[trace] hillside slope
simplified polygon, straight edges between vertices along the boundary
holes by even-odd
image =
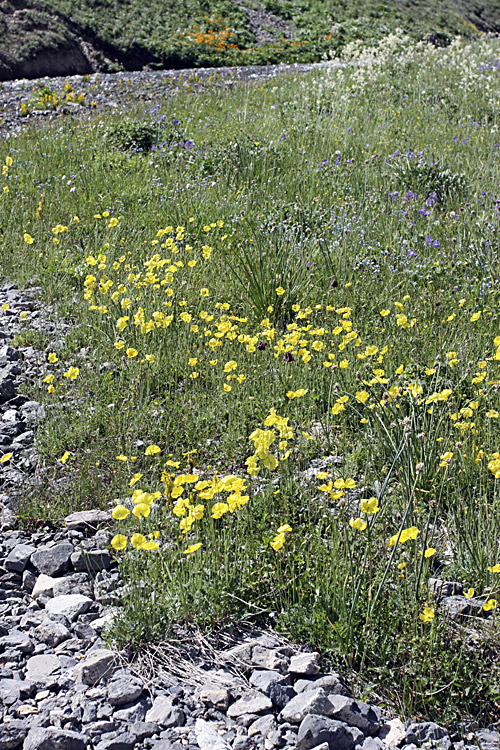
[[[484,32],[500,32],[500,4],[494,0],[442,0],[432,3],[420,0],[239,0],[235,3],[224,0],[187,0],[181,4],[173,0],[31,0],[0,0],[0,80],[48,75],[83,74],[98,71],[137,70],[145,67],[172,68],[220,65],[263,64],[271,62],[316,61],[354,39],[374,40],[399,27],[416,37],[430,38],[440,45],[456,34],[471,36]]]

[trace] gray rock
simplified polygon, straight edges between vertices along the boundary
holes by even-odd
[[[82,683],[89,685],[94,685],[99,682],[102,678],[111,674],[114,670],[116,666],[116,653],[107,649],[100,649],[93,652],[89,655],[79,664],[74,668],[73,673],[76,681]]]
[[[296,695],[293,687],[276,683],[272,683],[269,688],[267,693],[272,702],[274,707],[279,710],[284,708]]]
[[[406,743],[412,743],[419,745],[428,740],[438,740],[444,737],[448,734],[444,728],[432,722],[414,722],[407,727],[406,736]]]
[[[360,746],[360,750],[387,750],[387,745],[381,740],[377,738],[371,737],[367,737],[364,741]]]
[[[248,729],[248,734],[250,737],[256,734],[260,734],[262,737],[267,738],[269,734],[277,729],[277,724],[275,719],[272,714],[268,714],[260,717],[251,724]]]
[[[61,669],[59,658],[55,655],[51,654],[40,654],[29,658],[26,665],[26,672],[25,676],[27,680],[37,677],[48,676]]]
[[[15,396],[16,392],[14,384],[11,380],[0,380],[0,405],[11,399]]]
[[[300,679],[294,683],[294,688],[297,693],[300,693],[306,690],[321,688],[328,694],[335,694],[351,696],[351,692],[344,684],[337,673],[333,673],[310,680]]]
[[[241,698],[231,705],[226,714],[231,718],[235,719],[247,714],[259,714],[263,712],[271,711],[273,706],[271,700],[266,696],[259,692],[245,693]]]
[[[45,573],[46,575],[55,577],[65,574],[69,568],[71,555],[74,551],[74,547],[68,542],[63,542],[48,548],[40,549],[31,556],[31,561],[40,573]]]
[[[232,698],[230,690],[224,687],[211,684],[206,684],[200,689],[199,696],[201,701],[206,704],[221,710],[227,710]]]
[[[130,727],[130,732],[135,735],[138,742],[142,742],[144,739],[151,737],[157,733],[158,729],[157,725],[152,722],[137,721],[133,723]]]
[[[498,750],[500,747],[500,735],[497,731],[493,730],[486,729],[482,729],[476,732],[476,736],[480,743],[481,750]]]
[[[359,729],[349,726],[344,723],[323,716],[315,715],[307,715],[302,722],[299,728],[296,750],[310,750],[325,742],[328,746],[329,750],[354,750],[355,746],[362,743],[364,739],[363,733]]]
[[[332,718],[344,722],[351,726],[359,728],[366,735],[374,736],[379,730],[381,723],[381,715],[379,709],[363,702],[354,700],[348,697],[337,695],[328,696],[332,709],[328,715]]]
[[[251,675],[249,681],[251,685],[262,692],[267,695],[268,693],[269,686],[274,683],[282,685],[290,685],[290,677],[287,675],[283,675],[279,672],[275,670],[254,670]]]
[[[4,562],[4,567],[11,572],[22,573],[25,569],[32,556],[36,551],[36,547],[24,544],[17,544],[11,551]]]
[[[63,577],[55,580],[53,588],[53,596],[62,596],[72,594],[80,594],[92,598],[93,594],[93,586],[87,574],[81,573],[76,573],[76,574]]]
[[[225,741],[219,734],[213,725],[201,718],[197,718],[195,726],[195,731],[197,744],[200,750],[229,750],[230,746]]]
[[[121,706],[135,701],[142,695],[143,689],[141,685],[136,681],[135,681],[121,677],[116,678],[108,686],[108,702],[113,706]]]
[[[73,621],[82,614],[87,611],[92,603],[92,599],[86,596],[79,594],[71,594],[69,595],[57,596],[49,600],[46,604],[46,611],[52,615],[56,615],[63,614],[68,620]]]
[[[111,739],[104,739],[95,746],[95,750],[132,750],[136,743],[136,736],[130,733],[123,733]]]
[[[428,583],[429,592],[433,594],[438,599],[443,597],[460,596],[463,594],[463,584],[458,582],[450,581],[430,577]]]
[[[254,666],[260,667],[271,670],[276,670],[281,673],[288,671],[289,660],[287,656],[283,654],[281,649],[270,649],[257,644],[253,649],[250,663]]]
[[[14,631],[9,634],[0,638],[0,651],[14,650],[24,654],[32,653],[34,648],[33,642],[31,640],[26,634],[18,631]]]
[[[71,562],[75,571],[84,572],[95,573],[102,570],[106,570],[110,568],[114,562],[114,559],[107,550],[98,549],[94,550],[78,550],[73,553],[71,557]]]
[[[135,722],[143,722],[150,707],[148,700],[142,697],[139,701],[123,706],[114,712],[113,717],[116,720],[125,722],[129,725]]]
[[[315,675],[320,672],[319,657],[319,653],[315,652],[309,653],[300,653],[291,657],[289,667],[289,672],[292,674],[307,675]]]
[[[80,511],[68,515],[64,520],[67,530],[90,530],[97,529],[100,525],[109,523],[111,520],[111,513],[107,511],[96,509],[92,510]]]
[[[0,726],[0,747],[3,750],[18,750],[22,746],[29,729],[25,721],[17,720],[13,720],[8,723],[2,723]]]
[[[332,709],[332,705],[328,696],[322,688],[305,691],[295,696],[282,710],[279,717],[283,721],[288,721],[294,724],[300,724],[306,715],[311,714],[317,714],[325,716],[329,715]]]
[[[378,736],[384,743],[387,747],[392,748],[399,746],[405,739],[406,735],[406,731],[402,721],[398,718],[394,718],[386,721],[380,728]]]
[[[32,592],[32,596],[36,601],[40,596],[53,597],[54,595],[54,587],[55,579],[52,577],[42,573],[37,578],[34,586]]]
[[[35,629],[34,634],[37,639],[42,642],[53,648],[54,647],[71,637],[71,632],[63,623],[55,621],[49,618],[47,618]]]
[[[29,732],[26,738],[23,746],[23,750],[86,750],[88,744],[88,740],[86,736],[76,732],[64,730],[53,727],[46,728],[38,727],[33,727]]]
[[[146,722],[153,722],[158,724],[163,727],[183,726],[185,722],[185,715],[183,711],[177,707],[173,705],[171,698],[164,696],[158,696],[155,700],[152,707],[147,713],[145,718]]]

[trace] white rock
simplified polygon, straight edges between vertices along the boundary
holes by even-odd
[[[47,602],[46,607],[46,611],[50,614],[61,614],[65,616],[71,621],[75,620],[79,615],[85,613],[89,608],[93,600],[86,596],[79,594],[71,594],[54,597]]]
[[[379,731],[378,736],[387,747],[391,750],[401,745],[406,736],[406,730],[404,725],[399,718],[393,718],[383,724]]]
[[[313,675],[318,674],[320,670],[319,661],[319,653],[315,652],[310,653],[300,653],[291,657],[289,667],[289,672],[294,674],[309,675]]]
[[[53,597],[54,593],[54,584],[56,579],[52,577],[42,573],[38,577],[32,592],[32,598],[37,599],[42,595],[44,596]]]
[[[213,725],[203,719],[197,718],[195,726],[195,733],[200,750],[229,750],[229,746],[218,733]]]

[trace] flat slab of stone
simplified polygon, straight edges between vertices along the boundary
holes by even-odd
[[[294,724],[300,724],[307,714],[316,714],[328,716],[332,709],[332,705],[326,693],[321,687],[315,690],[310,690],[300,693],[290,700],[288,704],[282,709],[280,716],[282,721],[287,721]]]
[[[74,621],[79,615],[84,613],[88,610],[92,603],[92,599],[86,596],[78,594],[58,596],[49,600],[46,605],[46,611],[50,614],[61,614],[68,618],[70,621]]]
[[[165,696],[156,697],[152,707],[147,713],[145,719],[146,722],[153,722],[165,728],[177,726],[183,726],[185,722],[185,713],[177,707],[173,705],[172,698]]]
[[[272,711],[273,705],[271,700],[266,696],[258,692],[253,692],[244,695],[229,707],[227,714],[229,717],[234,719],[244,715],[253,714],[258,714],[267,711]]]
[[[88,743],[88,738],[83,734],[51,727],[48,728],[36,727],[30,730],[24,742],[23,750],[86,750]]]
[[[73,674],[77,682],[89,685],[96,685],[102,678],[111,674],[114,670],[116,662],[116,655],[113,651],[106,649],[100,649],[93,652],[88,656],[79,664],[73,670]]]
[[[27,660],[25,676],[27,680],[34,678],[32,677],[48,676],[60,670],[60,662],[57,656],[53,654],[39,654],[31,657]]]
[[[64,520],[67,530],[80,530],[95,529],[100,525],[109,523],[111,520],[111,513],[104,510],[95,509],[93,510],[81,511],[75,512],[67,516]]]

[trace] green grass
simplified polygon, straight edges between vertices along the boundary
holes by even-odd
[[[0,78],[12,75],[34,77],[33,61],[46,66],[48,55],[55,55],[68,73],[68,60],[72,59],[75,72],[90,72],[78,45],[81,38],[93,49],[95,69],[138,69],[147,64],[158,67],[188,67],[318,61],[338,52],[351,41],[361,39],[368,45],[401,27],[417,39],[430,37],[438,44],[446,45],[454,35],[473,37],[482,32],[498,32],[500,28],[500,10],[495,0],[442,0],[432,3],[422,0],[266,0],[246,4],[249,8],[260,12],[257,28],[250,23],[244,6],[224,0],[191,0],[181,3],[170,0],[149,0],[146,6],[136,0],[101,2],[83,2],[75,0],[26,0],[24,14],[14,14],[16,7],[6,0],[0,6]],[[258,44],[261,32],[267,32],[267,41]]]
[[[500,350],[498,268],[498,42],[491,40],[439,50],[391,36],[375,50],[347,50],[358,64],[305,77],[236,86],[223,93],[211,84],[160,100],[123,118],[41,130],[11,139],[3,148],[1,256],[5,276],[23,282],[32,278],[75,326],[56,362],[49,362],[35,393],[46,402],[71,408],[53,410],[36,442],[54,481],[66,475],[68,483],[49,485],[23,513],[24,524],[58,520],[68,508],[119,503],[115,547],[123,535],[122,572],[131,585],[114,636],[133,645],[164,635],[173,621],[190,621],[208,629],[230,619],[250,618],[312,645],[353,678],[367,697],[371,687],[404,716],[422,716],[452,725],[464,719],[485,723],[499,721],[498,616],[493,604],[498,595],[500,514],[498,401]],[[452,621],[428,589],[431,575],[462,583],[481,618]]]

